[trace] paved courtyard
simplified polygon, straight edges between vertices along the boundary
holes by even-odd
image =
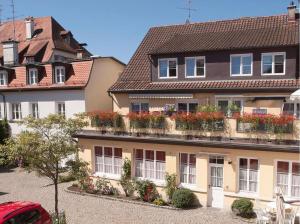
[[[210,224],[226,223],[230,224],[241,223],[241,221],[232,218],[230,213],[210,208],[202,208],[185,211],[176,211],[137,205],[103,199],[72,194],[65,192],[64,189],[71,184],[59,184],[59,208],[65,210],[69,224],[98,224],[102,223],[109,224],[114,223],[123,224],[156,223],[173,224],[177,223],[184,224],[186,223],[191,224]],[[54,187],[50,185],[50,180],[38,177],[32,173],[29,174],[19,169],[11,170],[0,170],[0,203],[13,200],[23,200],[39,202],[48,210],[54,210]]]

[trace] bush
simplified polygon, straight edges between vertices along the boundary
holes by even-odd
[[[0,144],[4,144],[5,140],[10,137],[10,127],[7,120],[5,118],[4,120],[0,120]]]
[[[247,218],[252,217],[253,213],[253,202],[252,204],[251,200],[244,198],[240,198],[242,199],[237,199],[232,203],[231,207],[232,211],[236,213],[238,215],[242,217]]]
[[[104,178],[98,178],[96,182],[96,190],[102,194],[107,195],[114,195],[118,194],[118,193],[117,189],[113,187],[109,180],[108,180]]]
[[[176,174],[171,174],[171,175],[167,173],[166,174],[165,178],[166,184],[165,191],[167,195],[169,200],[171,201],[174,193],[177,188],[176,179]]]
[[[195,196],[195,195],[191,190],[187,189],[176,189],[174,193],[172,199],[172,204],[177,208],[189,208],[193,206],[195,202],[196,197]]]
[[[124,161],[122,168],[123,172],[121,176],[120,182],[119,183],[121,186],[124,192],[126,197],[128,197],[132,196],[135,190],[135,184],[134,180],[131,179],[131,162],[127,157]]]
[[[58,214],[58,218],[55,213],[51,213],[50,215],[52,220],[52,224],[67,224],[65,212],[62,212]]]
[[[73,176],[71,175],[61,175],[63,176],[59,176],[59,183],[64,183],[74,181],[77,179]]]
[[[168,204],[161,198],[158,198],[154,200],[153,203],[154,204],[158,206],[164,206]]]
[[[146,181],[137,181],[136,184],[136,189],[138,193],[140,198],[144,201],[149,202],[153,202],[157,197],[158,199],[158,194],[156,189],[156,185],[152,182],[148,180],[144,180]]]

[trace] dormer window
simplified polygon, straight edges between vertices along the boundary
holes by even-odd
[[[177,59],[175,58],[171,59],[159,59],[158,63],[159,69],[159,78],[164,79],[173,78],[177,78]]]
[[[185,62],[186,67],[185,71],[187,79],[188,78],[193,78],[200,77],[204,78],[205,76],[205,57],[187,57],[185,60],[186,64]]]
[[[34,68],[30,68],[28,71],[28,84],[30,85],[34,85],[38,84],[38,69]]]
[[[4,86],[8,84],[8,75],[7,71],[0,71],[0,86]]]
[[[252,64],[253,66],[252,54],[242,54],[240,55],[231,55],[231,76],[252,76]]]
[[[285,63],[286,59],[285,54],[284,52],[280,53],[266,53],[262,54],[262,75],[284,75],[285,73]]]
[[[63,66],[56,66],[55,69],[55,83],[56,83],[60,84],[65,82],[65,67]]]

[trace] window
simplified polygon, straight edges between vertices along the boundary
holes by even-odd
[[[257,192],[258,190],[258,172],[259,168],[258,161],[257,159],[253,159],[241,158],[239,160],[239,190],[242,191],[253,192]]]
[[[177,76],[177,59],[159,59],[158,63],[159,69],[159,78],[176,78]]]
[[[252,74],[252,54],[246,54],[242,55],[231,55],[231,76],[251,76]]]
[[[64,83],[65,81],[65,67],[61,66],[56,66],[55,69],[55,83]]]
[[[218,99],[217,101],[217,105],[220,111],[224,113],[224,114],[228,116],[232,116],[234,112],[242,112],[243,104],[242,100],[236,99]]]
[[[198,103],[194,102],[188,103],[181,102],[177,104],[177,111],[179,112],[192,113],[196,113],[198,108]]]
[[[39,211],[37,210],[30,210],[32,211],[27,211],[18,215],[17,215],[14,217],[5,222],[4,224],[21,224],[19,223],[26,224],[33,224],[40,223],[41,219],[41,215]]]
[[[277,161],[277,186],[280,187],[284,195],[288,197],[299,198],[300,198],[300,162],[281,161]]]
[[[148,103],[144,103],[134,102],[135,103],[131,103],[131,111],[134,112],[138,113],[143,112],[149,112],[149,105]]]
[[[165,152],[161,151],[137,149],[135,153],[135,176],[147,179],[157,180],[161,180],[163,181],[165,177]]]
[[[205,77],[205,57],[193,57],[191,58],[187,58],[185,59],[186,69],[186,76],[187,78],[196,77]]]
[[[1,86],[9,84],[8,83],[8,76],[7,71],[0,71],[0,84]]]
[[[284,75],[285,73],[285,53],[264,53],[266,54],[262,54],[262,74],[265,75]]]
[[[283,108],[283,114],[295,116],[298,119],[300,119],[300,103],[284,103]]]
[[[12,107],[12,119],[14,120],[18,120],[22,119],[22,117],[21,104],[19,103],[13,103],[11,109]]]
[[[65,116],[65,103],[57,103],[57,114],[64,116]]]
[[[39,118],[39,114],[38,103],[31,103],[30,105],[31,115],[32,117],[38,119]]]
[[[96,173],[105,174],[121,175],[122,163],[122,148],[112,147],[108,147],[96,146],[95,149],[95,171]]]
[[[196,156],[195,154],[191,154],[181,153],[180,156],[180,179],[181,183],[188,184],[196,184]]]
[[[38,83],[38,70],[35,68],[30,68],[28,71],[28,83],[29,85],[33,85]]]

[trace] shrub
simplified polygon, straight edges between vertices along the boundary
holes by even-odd
[[[231,207],[232,211],[236,213],[238,215],[242,217],[248,218],[252,216],[253,214],[253,202],[252,204],[251,200],[244,198],[240,198],[242,199],[237,199],[232,203]]]
[[[171,201],[174,193],[177,188],[176,179],[177,178],[176,174],[171,174],[171,175],[167,173],[166,172],[165,180],[166,182],[165,191],[167,195],[169,200]]]
[[[102,194],[107,195],[114,195],[118,194],[118,193],[117,189],[113,187],[109,180],[108,180],[104,178],[97,178],[96,185],[96,190]]]
[[[148,180],[144,180],[146,181],[137,181],[136,184],[136,189],[138,193],[140,198],[144,201],[149,202],[153,202],[158,196],[157,190],[156,189],[156,185],[152,182]]]
[[[154,200],[153,203],[154,204],[158,206],[164,206],[168,204],[161,198],[158,198]]]
[[[60,176],[59,177],[59,181],[60,183],[64,183],[74,181],[77,179],[73,176],[71,175],[62,175]]]
[[[131,179],[131,162],[127,157],[124,161],[122,168],[123,172],[121,176],[120,182],[119,183],[121,186],[126,196],[127,197],[128,197],[132,196],[135,190],[135,184],[134,180]]]
[[[58,214],[58,218],[55,213],[51,213],[50,215],[52,220],[52,224],[67,224],[65,212],[62,212]]]
[[[5,118],[4,120],[0,120],[0,144],[3,144],[4,143],[6,139],[10,137],[10,127],[7,120]]]
[[[195,202],[196,197],[195,196],[195,195],[191,190],[187,189],[176,189],[174,193],[172,199],[172,204],[177,208],[189,208],[193,206]]]
[[[87,177],[85,178],[80,180],[79,183],[80,189],[86,192],[91,193],[95,193],[95,186],[93,182],[93,179],[89,177]]]

